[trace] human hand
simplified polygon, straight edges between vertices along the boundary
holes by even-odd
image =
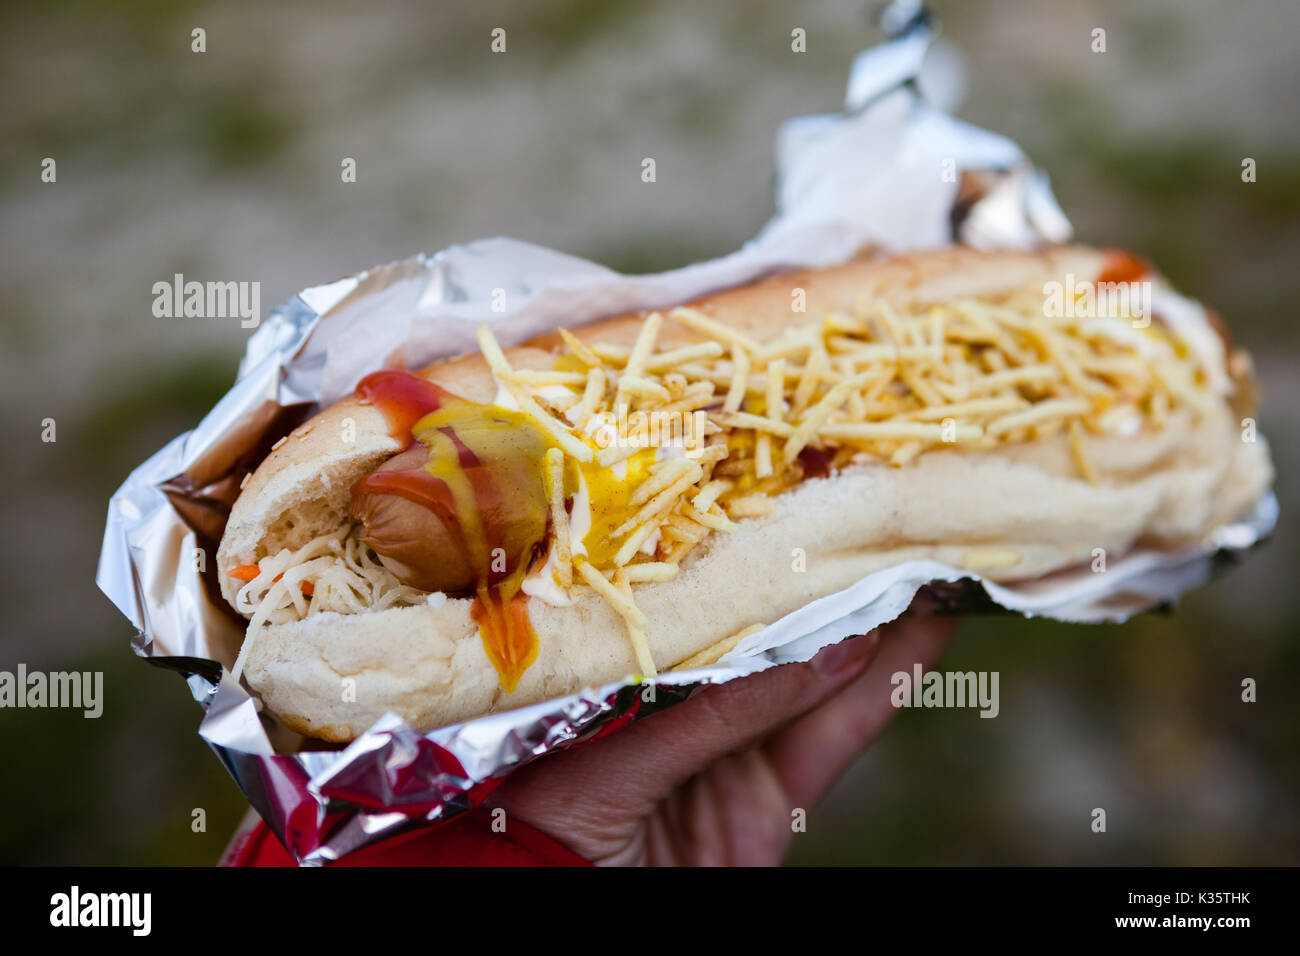
[[[515,774],[494,792],[488,804],[550,835],[599,865],[775,865],[781,862],[792,839],[792,812],[813,807],[854,759],[874,740],[896,711],[890,702],[891,674],[936,661],[956,624],[955,619],[908,614],[873,632],[825,649],[807,663],[784,665],[700,691],[688,701],[634,723],[615,734],[534,763]]]

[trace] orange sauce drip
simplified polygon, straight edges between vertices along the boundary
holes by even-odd
[[[518,589],[508,597],[499,585],[479,588],[471,608],[471,617],[479,627],[485,650],[498,674],[502,686],[508,693],[513,691],[521,676],[537,657],[539,642],[528,616],[527,605],[528,595]]]

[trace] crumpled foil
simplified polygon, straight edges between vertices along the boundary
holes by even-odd
[[[934,38],[934,25],[919,3],[895,2],[883,14],[889,39],[854,60],[843,113],[793,119],[779,132],[776,215],[753,240],[732,255],[666,273],[631,277],[552,250],[508,239],[488,239],[376,268],[307,290],[275,310],[251,337],[234,387],[193,431],[181,435],[136,469],[111,499],[97,581],[138,630],[135,653],[184,674],[206,713],[198,729],[263,818],[302,864],[321,865],[382,837],[441,822],[480,803],[505,774],[550,751],[561,749],[683,700],[698,688],[786,662],[806,660],[827,644],[870,630],[902,614],[922,586],[947,610],[997,609],[1074,621],[1116,621],[1169,601],[1208,578],[1215,558],[1247,549],[1272,530],[1278,505],[1269,493],[1246,519],[1219,529],[1203,547],[1179,554],[1135,551],[1114,562],[1103,576],[1081,568],[1009,588],[938,562],[914,561],[886,569],[788,615],[744,640],[711,667],[663,674],[646,685],[629,680],[420,734],[390,713],[344,749],[327,749],[282,727],[229,673],[247,624],[221,598],[213,556],[240,483],[275,442],[316,410],[348,394],[364,374],[382,366],[421,367],[441,357],[475,350],[476,326],[488,322],[506,346],[565,325],[638,309],[666,307],[780,270],[838,264],[868,246],[899,250],[957,243],[1015,249],[1068,239],[1071,231],[1046,182],[1013,142],[958,121],[925,99],[921,64]],[[493,290],[505,290],[506,311],[493,311]],[[957,175],[938,176],[946,159]]]

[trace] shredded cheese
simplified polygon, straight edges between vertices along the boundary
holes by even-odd
[[[545,463],[546,467],[547,493],[552,526],[552,550],[556,557],[555,577],[562,588],[570,588],[572,581],[572,554],[568,514],[565,505],[565,470],[563,454],[559,449],[553,448],[547,450]]]

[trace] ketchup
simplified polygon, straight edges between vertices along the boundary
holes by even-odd
[[[824,450],[807,444],[798,454],[798,460],[802,466],[804,478],[822,478],[830,475],[833,455]]]
[[[1096,281],[1100,283],[1113,283],[1120,284],[1137,282],[1151,272],[1150,266],[1142,259],[1126,250],[1118,249],[1106,249],[1103,264],[1103,269]]]
[[[530,623],[521,582],[531,566],[546,550],[549,514],[542,466],[550,439],[524,415],[500,407],[469,402],[416,375],[387,369],[367,376],[357,387],[357,397],[367,400],[385,416],[391,434],[407,451],[356,482],[352,491],[352,513],[366,522],[366,542],[404,583],[426,590],[473,594],[472,616],[504,689],[511,692],[538,653],[538,639]]]
[[[408,448],[416,442],[413,432],[414,426],[426,415],[439,409],[446,400],[455,397],[435,383],[406,371],[396,370],[382,370],[367,375],[358,384],[355,393],[358,398],[373,405],[385,416],[391,436]]]

